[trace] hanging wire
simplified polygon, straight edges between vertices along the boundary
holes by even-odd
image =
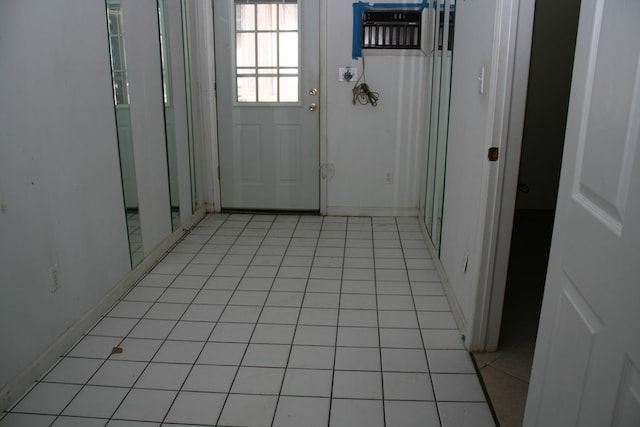
[[[352,90],[353,96],[352,102],[355,106],[356,102],[362,105],[370,104],[374,107],[376,107],[379,99],[379,95],[377,92],[371,91],[369,87],[366,82],[365,69],[365,59],[363,54],[362,58],[362,72],[355,84]],[[362,83],[359,82],[362,80]]]

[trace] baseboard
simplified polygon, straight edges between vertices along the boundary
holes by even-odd
[[[363,208],[357,207],[348,207],[333,206],[327,207],[326,214],[328,216],[387,216],[410,217],[417,217],[419,212],[417,208],[399,208],[377,207],[367,207]]]
[[[447,275],[438,255],[438,251],[433,244],[427,230],[426,226],[422,220],[419,220],[419,222],[435,267],[441,279],[446,296],[452,310],[453,315],[459,330],[462,336],[463,341],[465,340],[466,330],[466,321],[454,291],[448,279]],[[420,218],[424,218],[423,214]],[[465,341],[464,345],[467,346]]]
[[[5,411],[19,399],[31,386],[40,377],[76,342],[80,339],[85,332],[135,284],[149,271],[153,268],[164,255],[194,226],[206,215],[206,208],[202,207],[163,241],[133,269],[129,272],[95,305],[86,312],[62,334],[35,360],[13,378],[10,382],[0,389],[0,412]]]

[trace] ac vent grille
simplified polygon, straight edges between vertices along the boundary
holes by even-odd
[[[362,13],[362,48],[369,49],[420,49],[421,45],[421,11],[413,10],[369,10]]]

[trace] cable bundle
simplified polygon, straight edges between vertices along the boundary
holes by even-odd
[[[353,104],[356,104],[356,101],[362,105],[370,104],[375,107],[377,104],[379,97],[379,93],[371,91],[366,83],[362,83],[353,87]]]
[[[363,55],[362,60],[362,73],[356,82],[352,90],[353,96],[352,102],[355,106],[356,102],[362,105],[370,104],[374,107],[376,107],[379,99],[379,95],[377,92],[371,91],[369,87],[366,83],[365,70],[365,60]],[[359,82],[362,80],[362,83]]]

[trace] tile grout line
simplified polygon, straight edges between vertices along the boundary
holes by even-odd
[[[252,344],[251,340],[256,339],[255,344],[265,344],[280,345],[280,349],[273,349],[278,356],[278,360],[270,361],[264,358],[261,351],[251,353],[251,357],[256,356],[255,362],[245,366],[250,367],[259,367],[278,371],[286,353],[286,361],[276,397],[274,398],[275,386],[266,391],[254,390],[254,382],[246,384],[247,390],[243,387],[233,394],[239,396],[243,395],[250,396],[270,396],[269,403],[266,408],[267,412],[260,412],[268,418],[268,410],[272,407],[271,425],[274,426],[282,413],[278,415],[278,408],[282,402],[282,397],[288,398],[288,396],[306,398],[315,397],[314,390],[300,389],[299,393],[296,389],[289,394],[283,395],[284,383],[291,359],[295,339],[298,332],[303,333],[299,326],[307,325],[311,328],[318,328],[324,325],[335,325],[335,332],[333,336],[333,365],[331,369],[331,391],[329,395],[329,414],[323,413],[327,418],[327,424],[331,426],[332,416],[335,423],[335,414],[331,413],[332,409],[336,410],[343,407],[333,407],[334,400],[343,400],[346,407],[352,406],[353,402],[359,400],[371,402],[381,402],[383,419],[381,423],[384,427],[394,419],[387,420],[385,416],[394,414],[400,410],[399,406],[388,407],[391,412],[387,413],[385,390],[385,371],[382,359],[383,350],[387,348],[408,349],[417,348],[414,352],[415,357],[419,357],[420,352],[424,354],[429,381],[433,395],[432,400],[416,399],[423,395],[409,394],[402,396],[391,397],[389,402],[396,401],[413,402],[431,402],[429,410],[435,420],[437,416],[439,426],[444,421],[443,416],[447,416],[451,410],[451,403],[466,404],[490,404],[489,399],[470,395],[468,400],[462,397],[451,396],[447,399],[438,400],[435,394],[434,379],[431,369],[430,362],[434,363],[434,369],[436,369],[440,360],[446,361],[447,352],[438,353],[440,349],[445,350],[452,349],[448,334],[442,336],[438,335],[425,335],[422,331],[439,330],[443,331],[453,329],[450,325],[443,323],[447,319],[443,316],[431,316],[419,317],[423,313],[436,313],[442,311],[447,311],[440,300],[431,300],[431,296],[440,295],[430,292],[424,293],[421,287],[414,287],[409,273],[420,273],[415,270],[431,270],[416,262],[425,257],[417,241],[412,241],[417,237],[412,235],[413,223],[404,221],[397,217],[389,218],[390,222],[380,222],[381,230],[376,231],[373,226],[373,218],[369,217],[370,231],[366,229],[366,233],[372,235],[371,246],[371,255],[363,257],[364,252],[352,253],[355,258],[361,257],[365,259],[370,258],[370,260],[357,263],[353,263],[347,259],[347,246],[351,246],[349,242],[349,231],[350,223],[349,218],[345,218],[346,222],[320,220],[320,229],[315,229],[316,222],[309,222],[309,230],[313,229],[316,235],[314,248],[311,248],[313,238],[310,233],[302,233],[299,243],[295,236],[298,231],[304,231],[303,222],[299,216],[294,220],[277,221],[277,215],[269,223],[268,220],[259,223],[255,222],[257,215],[248,215],[248,220],[246,216],[232,220],[230,215],[213,222],[218,224],[216,228],[207,228],[203,235],[196,241],[187,243],[193,243],[182,248],[183,252],[173,252],[181,242],[176,244],[171,251],[168,251],[160,261],[151,267],[152,270],[162,263],[162,259],[176,264],[181,264],[186,261],[185,265],[169,265],[163,264],[162,273],[157,273],[156,282],[151,280],[146,284],[142,282],[153,272],[148,270],[142,278],[138,281],[104,314],[85,332],[75,344],[61,356],[53,366],[49,368],[19,400],[0,416],[0,426],[9,413],[19,414],[12,416],[35,416],[50,417],[51,421],[46,421],[53,424],[63,422],[64,420],[73,421],[85,419],[90,420],[99,420],[107,422],[114,420],[138,419],[148,421],[153,418],[159,421],[154,422],[170,422],[169,414],[174,410],[172,417],[176,415],[175,409],[185,408],[184,403],[191,402],[191,396],[183,396],[178,404],[180,393],[197,392],[202,395],[198,400],[204,399],[198,409],[202,408],[205,414],[213,411],[205,411],[212,406],[206,406],[205,401],[213,399],[211,403],[221,404],[218,414],[218,418],[214,420],[210,417],[203,418],[199,421],[206,420],[205,424],[222,419],[222,414],[231,396],[231,388],[238,379],[239,371],[243,366],[242,364],[245,359],[250,362],[247,358],[249,348]],[[350,304],[360,308],[353,308],[354,322],[364,326],[353,326],[355,336],[360,335],[357,328],[370,329],[372,324],[368,315],[367,320],[364,324],[360,313],[365,313],[371,307],[370,302],[364,305],[362,301],[358,302],[355,298],[353,303],[346,302],[342,304],[342,295],[352,296],[362,294],[363,289],[367,294],[372,291],[367,291],[370,287],[355,286],[361,280],[365,280],[371,274],[364,271],[352,271],[352,270],[372,268],[373,272],[373,293],[376,299],[375,303],[378,346],[378,352],[380,359],[381,395],[374,398],[360,398],[358,392],[343,393],[344,397],[335,397],[333,388],[335,384],[336,372],[337,363],[337,353],[340,348],[359,348],[359,346],[352,347],[351,344],[358,344],[354,342],[344,342],[342,346],[339,341],[341,312],[347,310]],[[235,361],[223,364],[230,375],[232,367],[236,369],[229,387],[225,392],[219,391],[215,388],[210,389],[206,387],[201,390],[196,389],[184,390],[190,375],[194,374],[198,358],[202,356],[204,349],[212,342],[221,343],[241,342],[247,344],[243,352],[235,352],[240,358],[234,357]],[[115,414],[123,407],[128,397],[134,398],[130,395],[135,390],[153,390],[158,391],[158,395],[162,397],[162,408],[167,407],[163,414],[136,412],[130,416],[125,413],[120,414],[127,418],[114,418]],[[55,405],[43,406],[33,406],[32,398],[24,408],[27,412],[13,410],[31,394],[34,388],[41,384],[50,384],[47,389],[64,392]],[[72,409],[80,408],[81,402],[85,402],[88,396],[95,396],[105,394],[115,401],[106,409],[115,408],[109,417],[104,410],[89,412],[74,410],[75,415],[63,413],[74,404]],[[133,359],[127,360],[120,359],[117,355],[110,354],[105,357],[102,351],[105,343],[107,347],[111,345],[122,345],[127,340],[139,340],[141,346],[140,351],[144,350],[140,357],[134,354]],[[153,361],[159,355],[162,349],[169,341],[172,345],[164,350],[171,350],[180,347],[180,343],[186,343],[189,354],[193,353],[195,357],[190,363],[191,357],[185,358],[181,357],[181,353],[177,353],[171,357],[162,357],[163,361]],[[145,388],[136,385],[145,386],[142,381],[146,373],[159,372],[164,370],[163,364],[176,366],[176,375],[168,379],[172,383],[163,382],[163,376],[156,378],[147,375],[144,380],[157,378],[152,383],[147,383]],[[265,327],[262,331],[257,329],[262,315],[268,307],[273,307],[273,318],[264,320],[271,320],[279,323],[264,323],[264,325],[287,325],[284,329],[275,334],[271,331],[280,328]],[[117,368],[116,363],[123,363],[123,367],[128,371],[131,370],[135,377],[129,376],[122,381],[111,381],[109,375],[109,371],[113,368]],[[456,368],[457,364],[452,365],[448,363],[437,369],[439,374],[446,374],[452,376],[468,376],[469,372]],[[220,336],[221,341],[209,341],[216,340],[216,328],[223,323],[222,317],[227,310],[235,316],[229,318],[230,322],[224,322],[228,327],[228,336]],[[410,321],[414,315],[418,323],[416,331],[420,334],[419,341],[412,332],[403,339],[404,333],[397,339],[392,338],[395,334],[394,330],[410,330],[414,327]],[[404,271],[407,276],[408,292],[405,288],[395,289],[387,285],[393,285],[393,281],[401,281],[400,271]],[[301,342],[301,344],[310,346],[310,355],[314,353],[313,346],[323,346],[325,334],[320,334],[322,342],[307,338],[308,343]],[[199,254],[210,253],[216,256],[207,257],[202,268],[192,263]],[[291,292],[292,295],[279,297],[273,301],[282,305],[267,305],[268,298],[282,292]],[[416,279],[416,285],[431,282],[428,275],[416,274],[411,276]],[[215,357],[204,361],[203,366],[214,366],[218,364],[228,362]],[[340,369],[340,371],[355,372],[362,372],[359,365],[351,362],[345,366],[351,369]],[[296,312],[292,310],[283,317],[278,309],[285,307],[299,309],[294,323],[292,323]],[[127,304],[120,307],[119,311],[129,317],[116,316],[110,316],[117,306],[123,302],[132,304]],[[134,330],[139,327],[142,320],[159,321],[167,322],[163,324],[148,323],[134,334]],[[293,293],[301,294],[302,298],[293,306],[286,301],[294,297]],[[232,252],[241,258],[228,259],[230,263],[222,264],[225,256],[229,256]],[[276,285],[279,274],[283,274],[283,279],[291,280],[291,283],[282,281],[283,287]],[[385,348],[381,342],[382,334],[382,329],[388,329],[384,334],[386,338],[391,338],[392,342],[386,341]],[[376,273],[376,268],[385,269],[395,269],[399,271],[391,275],[391,271],[381,271],[380,277]],[[376,258],[376,240],[380,244],[380,256],[391,259]],[[347,281],[354,282],[354,286],[345,290],[344,282],[346,278],[351,278]],[[335,320],[330,312],[335,306],[336,291],[338,300]],[[412,299],[410,304],[407,297],[398,297],[380,298],[387,295],[407,295]],[[219,246],[217,243],[206,245],[214,240],[219,232],[223,232],[218,236],[221,238]],[[316,274],[311,274],[316,261],[318,261],[318,269],[327,271],[320,271]],[[312,286],[312,276],[318,277],[318,281],[322,286]],[[387,317],[395,326],[381,327]],[[315,365],[309,369],[325,372],[329,370]],[[399,250],[395,249],[395,239],[394,235],[398,236],[400,245]],[[389,372],[405,372],[400,369],[401,363],[398,368],[392,367]],[[160,301],[164,294],[170,296],[172,301]],[[422,372],[422,368],[418,366],[411,369],[416,374]],[[90,384],[94,380],[98,380],[98,376],[108,381],[97,381],[103,384]],[[153,393],[146,395],[136,394],[135,403],[139,397],[152,397]],[[353,247],[362,247],[365,240],[361,242],[354,242]],[[307,267],[308,261],[301,258],[310,258],[310,265],[307,271],[299,267]],[[323,227],[329,227],[323,239],[319,239],[323,232]],[[351,417],[358,417],[365,414],[356,413],[349,412]],[[387,262],[396,257],[402,257],[402,262],[395,261]],[[170,293],[170,289],[186,291],[183,293]],[[286,339],[280,339],[281,333],[286,329]],[[401,319],[393,320],[396,310]],[[126,407],[132,409],[131,403],[135,401],[130,399]],[[358,235],[353,239],[367,239],[362,235]],[[217,270],[226,276],[214,276]],[[68,395],[70,400],[66,403],[62,396]],[[342,236],[336,231],[341,227],[344,232]],[[267,257],[258,262],[258,258],[261,254]],[[147,341],[157,343],[150,346],[142,341]],[[242,416],[243,410],[231,413]],[[234,222],[232,227],[225,228],[224,224],[228,224]],[[78,348],[78,356],[70,354]],[[291,370],[300,369],[307,369],[302,365]],[[152,311],[157,314],[152,317],[147,317]],[[326,395],[317,395],[318,398],[326,399]],[[314,338],[319,330],[308,336]],[[381,233],[392,229],[395,233]],[[309,317],[302,310],[310,310]],[[393,315],[380,317],[385,312]],[[289,345],[288,354],[283,345]],[[427,382],[422,379],[421,384],[425,387]],[[336,257],[342,250],[341,260]],[[425,318],[425,325],[421,325],[421,319]],[[263,336],[262,332],[267,332],[263,339],[257,339]],[[444,403],[448,404],[440,409],[439,405]],[[341,265],[339,276],[336,268]],[[205,288],[214,290],[203,293]],[[456,354],[456,360],[462,356],[462,354]],[[366,406],[378,406],[367,402]],[[180,255],[169,259],[174,253]],[[181,381],[180,378],[186,371],[186,375]],[[171,277],[168,278],[160,277],[165,274]],[[223,280],[211,281],[215,277]],[[246,280],[246,284],[241,286],[242,280]],[[131,385],[120,385],[130,381]],[[153,288],[160,288],[160,290],[149,291]],[[358,227],[360,223],[356,221],[354,226]],[[201,302],[195,301],[201,295]],[[95,397],[90,403],[97,403]],[[130,299],[126,299],[135,292],[134,296]],[[225,304],[217,304],[223,300],[225,300]],[[169,307],[172,303],[179,307]],[[421,310],[417,310],[417,305],[421,305]],[[148,328],[148,333],[140,333]],[[179,414],[188,415],[181,410]],[[168,392],[176,393],[171,397]],[[242,315],[246,309],[248,315]],[[153,283],[162,284],[154,287]],[[150,304],[146,309],[143,304]],[[433,344],[430,339],[437,339]],[[199,351],[197,344],[202,344]],[[268,236],[270,232],[274,232],[272,236]],[[66,386],[59,389],[58,385]],[[413,310],[413,315],[407,314]],[[293,336],[290,336],[291,330],[293,330]],[[347,415],[341,412],[337,415]],[[108,364],[109,370],[104,369]],[[151,371],[151,364],[155,365]],[[431,317],[435,323],[430,322]],[[201,323],[209,325],[204,327]],[[407,410],[413,406],[408,405]],[[260,252],[262,247],[265,252]],[[215,294],[220,291],[220,296]],[[341,236],[339,240],[335,236]],[[293,249],[301,249],[297,252]],[[283,255],[275,255],[283,252]],[[204,257],[199,261],[205,261]],[[251,265],[255,261],[257,265]],[[427,288],[428,292],[433,288]],[[260,304],[260,298],[264,298]],[[310,307],[304,307],[308,303]],[[254,321],[250,321],[257,315]],[[447,340],[441,342],[441,338]],[[158,346],[154,351],[154,345]],[[421,345],[423,351],[419,351]],[[112,382],[116,385],[108,385]],[[275,399],[275,407],[272,406]],[[230,409],[236,405],[230,405]],[[50,386],[55,383],[56,387]],[[293,267],[297,269],[288,270]],[[345,269],[351,270],[347,273]],[[239,312],[234,310],[240,308]],[[428,340],[430,345],[426,346]],[[383,294],[379,293],[388,290]],[[399,321],[406,318],[406,321]],[[210,328],[207,336],[207,329]],[[289,343],[285,342],[290,338]],[[370,343],[367,340],[364,344]],[[328,280],[329,276],[333,280]],[[134,291],[139,288],[139,292]],[[246,318],[251,315],[251,319]],[[131,336],[132,334],[141,336]],[[212,358],[215,353],[211,353]],[[430,356],[435,358],[430,360]],[[55,372],[55,377],[51,375]],[[300,413],[298,408],[296,413]],[[172,333],[176,336],[171,337]],[[43,395],[39,392],[38,396]],[[344,293],[350,291],[353,293]],[[180,419],[172,422],[178,422]],[[375,240],[378,235],[379,239]],[[172,287],[175,283],[176,287]],[[221,328],[220,332],[224,332]],[[251,332],[246,334],[243,332]]]
[[[219,422],[225,407],[231,394],[231,390],[236,380],[239,371],[242,366],[242,362],[246,356],[247,352],[263,311],[266,305],[267,300],[272,291],[278,273],[282,265],[282,262],[290,245],[291,237],[289,237],[289,243],[287,243],[282,259],[274,276],[266,296],[265,301],[262,305],[253,326],[252,332],[247,341],[247,345],[239,362],[228,392],[227,393],[216,422],[216,426]],[[260,244],[258,248],[252,257],[243,276],[244,279],[244,275],[251,265],[251,263],[264,243],[264,240],[268,238],[268,233],[272,230],[274,225],[277,221],[278,217],[279,216],[275,215],[267,232],[262,239]],[[274,408],[274,415],[277,408],[277,402]],[[295,225],[297,225],[300,219],[299,215]],[[252,218],[256,218],[256,215],[253,215]],[[240,283],[239,281],[236,291]],[[273,369],[277,369],[275,366]],[[267,246],[272,246],[270,245],[264,245]],[[229,301],[232,299],[230,297]]]
[[[168,341],[168,337],[175,328],[195,299],[200,291],[203,289],[206,284],[206,280],[202,286],[187,305],[184,312],[180,316],[178,319],[173,319],[175,323],[165,338],[159,341],[162,341],[156,350],[151,356],[148,361],[144,361],[146,365],[134,382],[129,388],[128,392],[124,396],[120,402],[112,413],[108,420],[108,422],[112,421],[115,415],[131,392],[134,390],[135,386],[151,364],[153,360],[157,355],[160,351],[163,345]],[[136,325],[140,323],[144,318],[144,317],[166,292],[180,275],[186,268],[190,263],[189,261],[180,271],[169,284],[164,290],[158,297],[154,303],[141,316],[139,320]],[[200,253],[204,247],[222,227],[227,221],[229,217],[228,216],[224,218],[221,224],[217,226],[215,230],[206,242],[202,244],[202,246],[199,251],[195,253],[193,258]],[[174,403],[178,395],[179,391],[178,390],[162,419],[161,423],[163,422]],[[171,248],[171,252],[166,253],[165,257],[174,251],[180,242],[178,242]],[[130,333],[135,329],[135,325],[129,332],[122,340],[121,343],[128,338]],[[151,272],[146,273],[144,277],[145,277],[154,270],[149,271]],[[203,221],[207,217],[204,217],[198,224]],[[160,264],[159,261],[154,267]],[[213,272],[209,277],[210,278],[212,276]],[[148,339],[154,339],[152,338],[145,338]]]
[[[176,322],[167,335],[168,336],[161,340],[159,340],[163,342],[158,346],[158,348],[150,358],[149,361],[139,361],[142,363],[146,363],[145,367],[140,373],[138,377],[130,387],[128,387],[128,392],[124,396],[111,415],[108,419],[108,422],[112,420],[115,414],[129,394],[134,389],[135,385],[151,363],[152,363],[153,359],[158,353],[170,334],[178,323],[180,318],[184,315],[184,313],[177,319],[172,319]],[[141,314],[136,323],[127,334],[126,336],[121,339],[120,344],[122,344],[129,336],[129,335],[135,328],[145,317],[145,316],[166,292],[171,286],[171,285],[177,278],[182,273],[189,263],[187,263],[175,276],[164,289],[164,291],[162,292],[145,312]],[[139,285],[139,283],[153,271],[152,269],[143,276],[127,293],[124,297],[125,297],[134,289]],[[164,256],[163,259],[173,251],[185,237],[175,244]],[[214,232],[207,241],[209,241],[217,231],[220,227],[219,225]],[[103,366],[108,360],[112,360],[110,354],[105,360]],[[158,263],[154,264],[153,268],[157,267],[161,263],[160,259]],[[143,338],[156,341],[157,340],[153,338]],[[123,298],[118,301],[121,302],[125,300]],[[203,243],[203,248],[207,243]],[[112,308],[107,313],[107,314],[111,312]],[[159,319],[162,320],[169,320],[167,319]],[[103,318],[108,316],[104,315]],[[187,304],[190,305],[191,303]]]
[[[378,349],[380,361],[381,396],[382,402],[383,426],[386,426],[386,415],[384,385],[384,373],[382,354],[382,344],[380,326],[378,293],[376,267],[376,253],[375,234],[372,219],[371,223],[372,255],[374,278],[374,288],[376,307],[376,316],[378,339]],[[397,225],[394,217],[394,223],[396,226],[396,233],[397,231]]]
[[[164,423],[169,414],[195,366],[198,359],[201,355],[219,323],[222,316],[229,305],[229,303],[239,285],[240,281],[235,286],[232,292],[215,322],[212,329],[193,362],[179,389],[177,391],[172,401],[162,419],[161,424]],[[251,220],[251,217],[242,229],[238,234],[229,247],[217,265],[197,293],[193,298],[172,329],[172,331],[185,314],[193,304],[196,298],[205,287],[207,283],[213,276],[216,271],[221,265],[226,265],[221,263],[228,254],[233,246],[238,240],[247,227]],[[223,228],[226,223],[231,220],[232,215],[228,215],[212,235],[207,241],[208,243],[212,239],[219,230]],[[202,250],[207,243],[205,243],[198,253]],[[172,333],[170,332],[167,338]]]
[[[60,359],[42,378],[45,379],[54,368],[60,364],[62,360],[69,356],[70,353],[81,343],[98,324],[104,320],[107,316],[119,303],[123,302],[126,298],[152,270],[150,270],[133,285],[130,288],[127,292],[112,305],[105,314],[100,316],[99,320],[85,333],[82,334],[82,338],[78,340],[76,344],[69,349]],[[89,378],[85,381],[66,405],[61,409],[52,422],[52,425],[58,420],[63,413],[87,386],[91,380],[98,372],[102,367],[106,365],[107,361],[111,360],[112,353],[102,360],[99,366]],[[164,290],[149,307],[145,312],[141,314],[137,321],[125,336],[121,338],[117,346],[119,347],[133,330],[142,320],[145,314],[149,312],[157,300],[161,297],[180,274],[179,272]],[[179,243],[183,241],[187,234],[185,234],[177,243],[170,248],[158,262],[153,265],[152,269],[156,267]],[[117,410],[133,388],[137,380],[137,378],[119,404],[108,419],[107,422],[109,422],[115,414]],[[138,378],[143,374],[146,369],[146,366],[140,373]],[[161,343],[157,350],[154,354],[151,359],[153,358],[162,345]],[[182,269],[182,272],[188,263],[187,263]],[[25,393],[24,398],[29,393]],[[42,381],[38,381],[36,383],[38,384]],[[118,387],[122,389],[126,387]]]
[[[331,427],[331,420],[334,397],[334,387],[336,371],[336,367],[338,336],[340,324],[340,315],[342,298],[342,294],[344,271],[344,266],[346,251],[346,244],[348,229],[348,217],[345,217],[345,233],[343,247],[342,262],[339,282],[338,297],[338,302],[335,337],[333,350],[333,363],[332,370],[331,387],[329,399],[329,413],[327,419],[327,426]],[[327,217],[323,217],[323,228],[324,226],[324,220]],[[319,245],[320,238],[318,242]]]
[[[429,362],[429,358],[427,353],[427,349],[425,344],[417,308],[415,302],[415,300],[408,269],[405,254],[405,249],[403,244],[402,239],[399,234],[400,245],[403,256],[403,261],[405,265],[405,270],[407,274],[407,280],[409,284],[409,289],[416,319],[418,326],[418,330],[427,366],[429,381],[434,398],[434,404],[438,418],[440,424],[442,424],[442,420],[438,404],[438,400],[436,395],[431,371]],[[397,225],[397,217],[396,219],[396,227]]]
[[[289,348],[289,351],[284,369],[282,381],[279,389],[271,422],[271,426],[274,425],[280,400],[282,393],[290,359],[294,344],[295,338],[298,328],[300,319],[306,296],[306,292],[310,278],[311,270],[313,267],[313,260],[317,251],[317,247],[321,232],[322,224],[321,226],[316,239],[316,244],[313,252],[311,265],[305,281],[305,285],[302,298],[295,325],[293,334]],[[300,224],[300,216],[297,223],[282,260],[281,260],[278,271],[282,267],[282,263],[286,257],[286,253],[291,246],[291,241],[293,240],[297,228]]]
[[[267,300],[275,281],[275,276],[274,276],[268,291],[267,296],[253,325],[251,333],[248,339],[241,358],[235,366],[235,372],[225,396],[224,400],[220,408],[215,425],[218,425],[230,395],[243,361],[249,348],[251,341]],[[257,254],[267,238],[269,233],[273,227],[277,220],[278,216],[275,215],[260,242],[257,249],[253,254],[234,290],[221,314],[219,320],[223,316],[230,302],[245,276]],[[243,229],[244,232],[251,221],[257,217],[257,215],[252,215]],[[242,232],[238,235],[238,239],[241,236]]]

